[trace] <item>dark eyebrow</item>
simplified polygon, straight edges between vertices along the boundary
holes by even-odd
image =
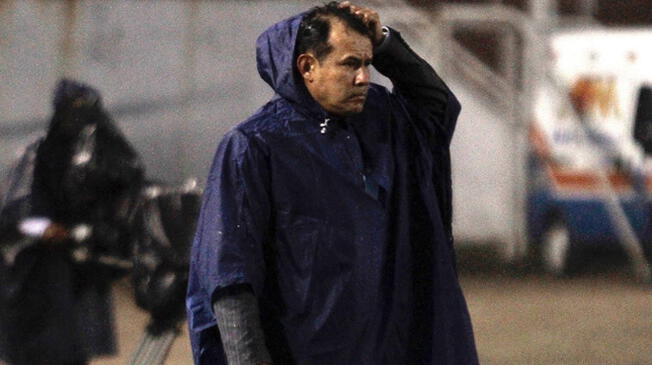
[[[372,58],[371,57],[367,58],[358,57],[356,56],[350,55],[340,61],[342,63],[346,63],[352,61],[359,62],[367,64],[369,64],[372,62]]]

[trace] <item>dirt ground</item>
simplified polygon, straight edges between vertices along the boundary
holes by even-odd
[[[625,263],[598,264],[588,271],[581,272],[569,278],[553,278],[531,270],[507,271],[492,263],[493,258],[479,257],[468,259],[462,253],[460,263],[461,279],[473,320],[478,350],[482,364],[543,364],[547,365],[596,364],[652,364],[652,286],[636,282],[629,273]],[[111,365],[126,364],[139,341],[147,317],[133,305],[126,281],[115,286],[117,326],[120,348],[119,357],[95,360],[92,365]],[[185,326],[184,331],[174,344],[165,365],[192,365]]]

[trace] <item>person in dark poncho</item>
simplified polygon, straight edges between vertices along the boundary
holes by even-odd
[[[258,73],[277,93],[271,101],[225,135],[217,150],[209,176],[191,255],[190,277],[186,304],[195,364],[355,365],[478,364],[469,312],[457,277],[451,225],[451,173],[449,147],[461,105],[433,69],[409,48],[397,30],[382,26],[376,11],[346,3],[333,2],[275,24],[257,39]],[[371,64],[394,83],[393,92],[369,81]]]
[[[0,243],[2,279],[0,286],[0,327],[3,349],[1,353],[11,365],[60,365],[85,364],[94,356],[111,354],[115,352],[109,282],[125,272],[131,255],[130,219],[142,184],[143,170],[139,157],[104,111],[98,92],[91,87],[64,79],[56,87],[54,101],[54,112],[46,136],[30,147],[12,176],[6,196],[2,200],[0,219]]]

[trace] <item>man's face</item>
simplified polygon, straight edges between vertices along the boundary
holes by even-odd
[[[313,98],[327,111],[335,115],[344,116],[360,113],[363,109],[369,85],[370,73],[369,69],[372,59],[372,44],[369,38],[349,28],[342,22],[338,20],[332,20],[329,42],[332,47],[332,51],[320,61],[316,59],[310,73],[310,78],[306,81],[306,85]]]

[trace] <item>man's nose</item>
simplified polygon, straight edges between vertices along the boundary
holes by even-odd
[[[370,79],[370,71],[368,67],[364,66],[359,68],[356,72],[355,79],[355,85],[366,85],[369,83]]]

